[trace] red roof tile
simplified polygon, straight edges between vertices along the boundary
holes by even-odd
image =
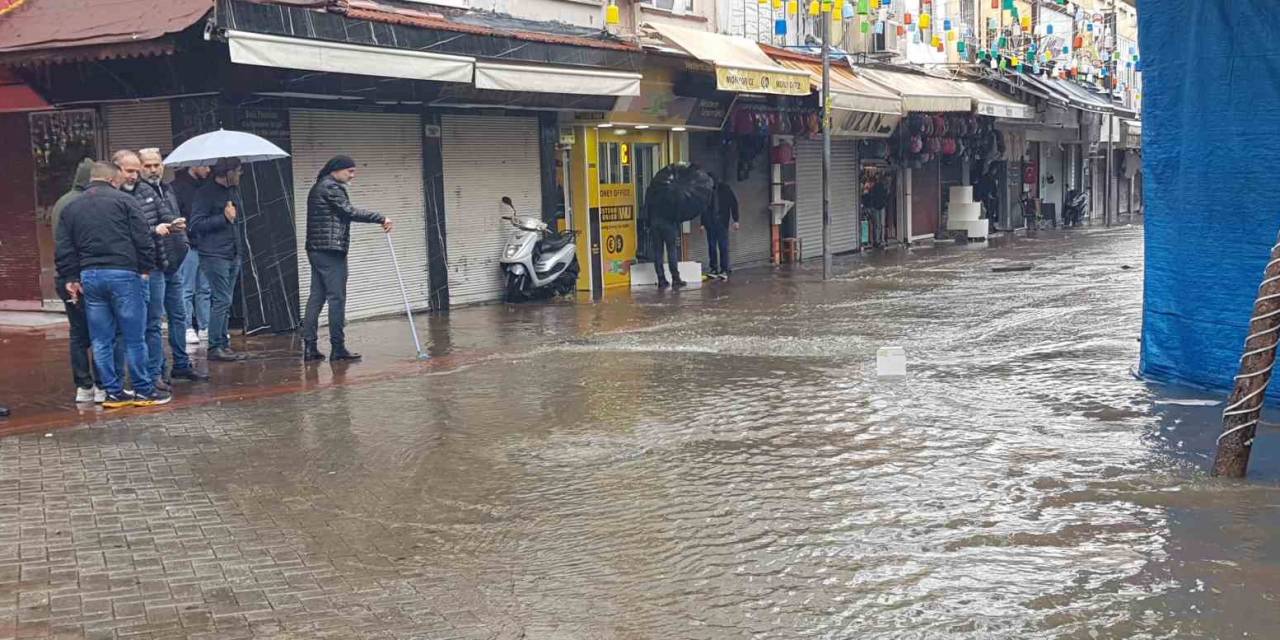
[[[213,8],[213,0],[62,0],[27,0],[13,5],[0,16],[0,54],[27,51],[128,43],[135,44],[179,32],[196,23]]]

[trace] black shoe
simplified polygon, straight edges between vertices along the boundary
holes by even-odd
[[[326,358],[325,354],[320,351],[316,342],[306,342],[304,345],[303,361],[322,361]]]
[[[171,379],[179,379],[194,382],[208,381],[208,376],[201,374],[192,367],[176,368],[171,371],[170,375]]]
[[[670,287],[670,283],[664,279],[660,279],[657,285],[660,290]]]
[[[168,404],[172,399],[171,393],[159,389],[155,389],[149,394],[137,394],[134,399],[133,406],[141,407],[158,406]]]
[[[360,354],[348,351],[343,344],[332,344],[330,361],[356,361],[362,359],[362,355]]]
[[[687,283],[682,280],[674,280],[672,284],[673,289],[681,289],[687,287]]]
[[[209,351],[207,357],[209,361],[228,362],[237,362],[243,360],[244,356],[234,352],[229,348],[216,348]]]
[[[10,411],[8,407],[0,406],[0,418],[7,417],[10,415]]]
[[[123,391],[118,394],[108,393],[105,400],[102,404],[104,409],[113,409],[133,406],[136,399],[136,395],[129,391]]]
[[[154,381],[154,388],[158,390],[168,392],[172,390],[169,384],[162,379]]]

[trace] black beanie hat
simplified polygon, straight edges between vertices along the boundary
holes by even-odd
[[[336,171],[356,167],[356,163],[350,156],[342,155],[338,155],[331,158],[320,171],[317,177],[317,180],[323,179],[326,176]]]

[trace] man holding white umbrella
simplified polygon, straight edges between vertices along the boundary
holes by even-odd
[[[210,182],[200,189],[192,205],[190,227],[200,238],[200,270],[210,284],[211,302],[209,325],[208,359],[212,361],[231,362],[240,360],[244,357],[230,349],[228,326],[232,299],[240,271],[244,250],[241,239],[243,235],[243,207],[238,190],[242,170],[241,161],[233,157],[219,159],[213,167]]]

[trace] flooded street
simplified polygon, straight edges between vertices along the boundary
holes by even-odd
[[[91,426],[0,438],[0,637],[417,638],[1268,638],[1280,625],[1280,432],[1269,426],[1259,434],[1248,484],[1206,477],[1221,408],[1213,397],[1135,380],[1141,318],[1142,229],[1134,228],[1015,240],[992,248],[951,246],[837,260],[839,279],[821,283],[816,265],[797,272],[745,271],[728,284],[604,303],[465,309],[433,322],[434,354],[475,348],[482,356],[382,379],[263,398],[120,415]],[[877,380],[874,353],[886,344],[906,348],[909,377]],[[1031,272],[992,272],[1014,263],[1033,263]]]

